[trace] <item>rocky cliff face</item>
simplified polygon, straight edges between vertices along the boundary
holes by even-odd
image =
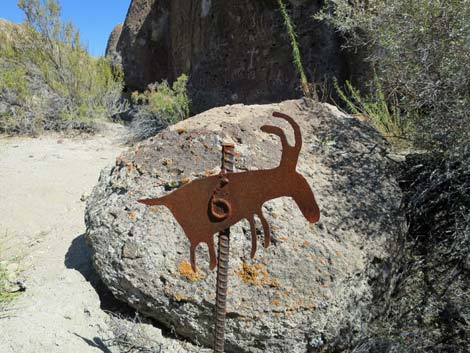
[[[121,22],[120,24],[116,25],[111,33],[107,43],[106,52],[106,56],[111,56],[115,51],[116,53],[116,48],[122,31],[123,25]]]
[[[93,252],[93,263],[104,282],[116,296],[185,338],[209,347],[212,343],[216,272],[209,270],[207,246],[200,246],[197,251],[199,270],[194,274],[189,264],[189,242],[170,211],[164,206],[149,207],[138,203],[137,199],[162,196],[193,179],[215,174],[220,163],[220,141],[235,142],[237,155],[235,167],[238,171],[274,168],[280,161],[281,147],[278,139],[261,131],[260,126],[267,124],[283,127],[291,143],[293,135],[288,125],[271,117],[273,110],[286,113],[295,118],[303,133],[303,144],[297,168],[314,191],[321,213],[321,221],[313,225],[309,224],[291,198],[281,198],[264,203],[263,213],[271,227],[272,245],[265,250],[260,245],[256,257],[250,260],[251,240],[249,222],[243,221],[232,227],[227,316],[226,353],[333,352],[349,346],[366,330],[376,285],[383,292],[391,271],[388,266],[403,223],[399,210],[401,193],[388,170],[383,153],[384,141],[373,129],[327,105],[309,109],[299,101],[288,101],[280,104],[246,106],[238,105],[216,108],[177,124],[136,146],[118,158],[115,166],[102,171],[100,180],[89,199],[86,212],[87,240]],[[264,241],[260,233],[258,245]]]
[[[116,50],[121,53],[126,83],[130,90],[143,90],[148,84],[165,79],[172,81],[182,73],[190,75],[189,90],[193,112],[200,112],[212,107],[232,103],[266,103],[301,96],[298,75],[294,68],[291,47],[276,0],[243,0],[235,1],[213,0],[132,0]],[[304,66],[310,80],[334,76],[341,80],[349,75],[348,61],[340,50],[341,42],[334,30],[313,20],[312,16],[323,2],[318,0],[289,1],[291,17],[296,26]]]

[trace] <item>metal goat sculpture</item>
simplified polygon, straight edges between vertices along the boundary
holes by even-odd
[[[274,111],[273,116],[287,121],[293,127],[295,139],[295,146],[290,146],[282,129],[275,126],[265,125],[261,127],[261,131],[279,136],[282,146],[282,156],[279,166],[273,169],[228,173],[223,168],[220,174],[192,181],[169,194],[160,198],[138,200],[148,206],[161,205],[167,206],[183,229],[191,244],[190,257],[192,268],[196,271],[195,249],[201,243],[206,243],[209,250],[211,270],[216,266],[216,258],[213,235],[226,229],[243,219],[247,219],[250,225],[252,242],[251,258],[256,254],[257,240],[254,216],[258,216],[262,224],[265,238],[264,246],[268,247],[270,243],[270,232],[269,225],[262,213],[262,205],[269,200],[285,196],[292,197],[304,216],[309,222],[314,223],[319,220],[320,213],[311,188],[303,176],[295,171],[302,144],[302,139],[300,129],[294,119],[287,115]]]

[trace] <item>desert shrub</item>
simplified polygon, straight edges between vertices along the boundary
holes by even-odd
[[[470,52],[469,48],[470,28],[470,0],[399,0],[393,1],[329,0],[316,18],[330,22],[345,37],[347,46],[367,53],[367,60],[377,79],[369,84],[370,94],[361,94],[350,85],[338,89],[351,112],[371,116],[377,125],[404,126],[407,135],[424,153],[409,156],[401,166],[400,185],[403,191],[403,206],[409,228],[396,260],[398,268],[388,289],[390,295],[376,298],[375,305],[383,310],[371,323],[369,332],[363,332],[364,342],[354,351],[363,352],[389,351],[418,352],[466,352],[470,344],[470,291],[468,279],[470,275],[470,169]],[[376,346],[383,343],[388,346],[388,350]]]
[[[149,85],[147,90],[143,93],[133,92],[131,97],[134,108],[134,118],[131,124],[131,133],[134,140],[141,140],[153,136],[158,132],[167,126],[182,120],[189,116],[189,100],[186,91],[187,76],[183,74],[170,86],[166,80],[162,82]]]
[[[409,227],[403,251],[403,260],[389,306],[387,318],[380,319],[378,325],[389,335],[402,338],[405,351],[422,352],[464,352],[470,345],[470,285],[468,280],[470,276],[470,165],[463,162],[469,156],[456,155],[452,156],[442,153],[411,154],[403,164],[399,180],[404,196],[403,201]]]
[[[60,6],[56,0],[19,0],[18,5],[25,14],[26,22],[9,29],[9,33],[0,38],[0,102],[4,105],[0,110],[0,130],[10,132],[36,132],[41,129],[61,129],[80,126],[94,120],[108,117],[126,108],[121,104],[122,76],[117,78],[106,58],[94,58],[89,55],[86,48],[81,44],[79,33],[71,23],[63,23],[60,17]]]
[[[395,1],[329,0],[321,12],[316,14],[315,18],[329,22],[345,37],[349,46],[366,52],[368,61],[374,71],[389,106],[395,106],[415,127],[413,139],[419,146],[444,150],[459,144],[466,143],[470,136],[470,60],[468,38],[470,38],[470,0],[399,0]]]
[[[376,80],[374,89],[371,94],[363,96],[349,81],[345,81],[345,87],[341,88],[336,80],[334,80],[334,85],[339,97],[347,107],[351,113],[357,115],[370,119],[377,129],[386,137],[392,140],[395,138],[407,138],[412,128],[412,119],[407,119],[407,117],[395,100],[389,105],[380,84],[381,83]]]

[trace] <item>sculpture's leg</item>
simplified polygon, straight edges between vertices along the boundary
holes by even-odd
[[[251,255],[250,253],[251,258],[254,258],[257,248],[257,243],[256,228],[253,214],[248,220],[250,225],[251,236],[252,246],[251,251]]]
[[[212,271],[215,267],[217,263],[216,259],[215,248],[213,238],[211,235],[211,240],[207,242],[206,243],[208,247],[210,260],[210,268]]]
[[[266,219],[265,219],[261,209],[260,209],[257,215],[259,217],[263,227],[263,230],[265,237],[264,247],[267,248],[270,244],[270,228],[268,223]]]

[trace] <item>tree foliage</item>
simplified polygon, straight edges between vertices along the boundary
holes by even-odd
[[[0,129],[4,131],[36,132],[41,129],[61,129],[82,124],[91,120],[108,117],[121,110],[120,98],[122,87],[122,77],[116,76],[106,58],[92,58],[81,43],[79,32],[72,23],[63,23],[60,17],[61,10],[57,0],[19,0],[18,5],[25,15],[25,23],[18,25],[0,39],[0,100],[3,104],[3,109],[0,109]]]
[[[421,146],[443,150],[465,143],[470,138],[470,42],[470,0],[398,0],[394,1],[378,0],[373,1],[361,0],[328,0],[322,11],[314,17],[327,21],[336,27],[346,37],[348,46],[365,50],[367,54],[367,59],[374,71],[389,105],[396,105],[406,119],[411,120],[416,127],[414,141]]]

